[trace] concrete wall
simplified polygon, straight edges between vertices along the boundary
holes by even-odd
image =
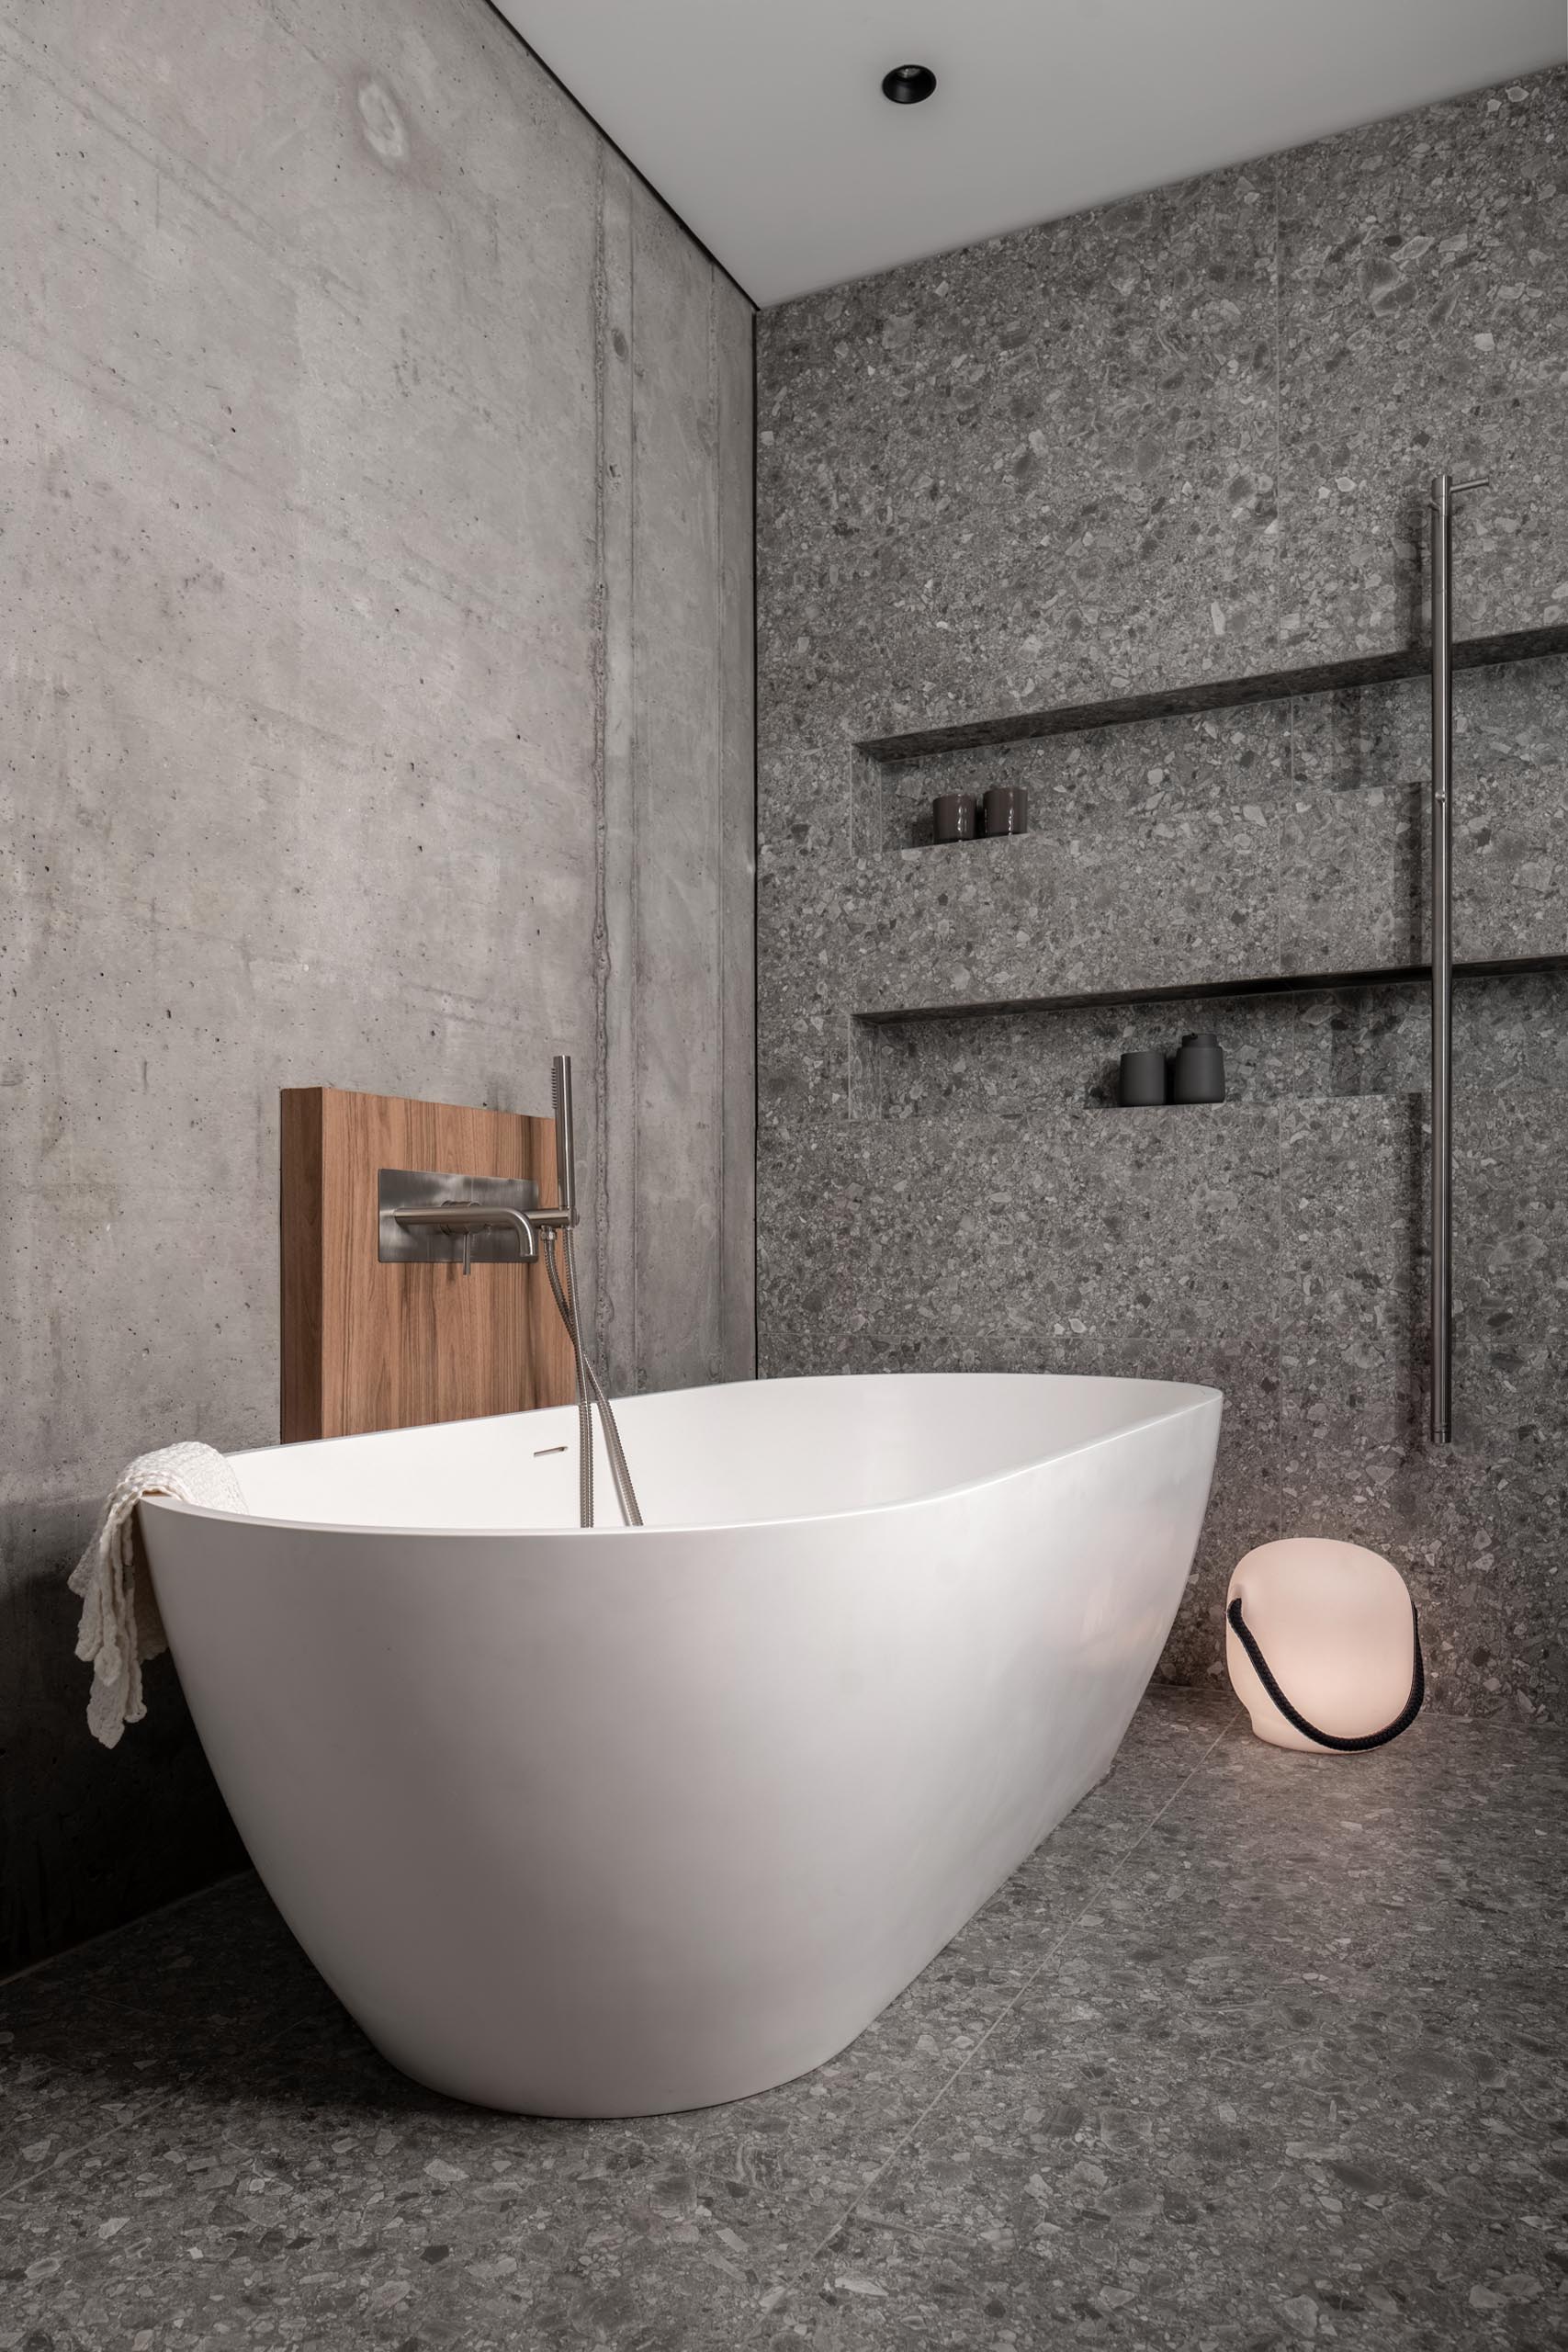
[[[0,805],[0,1378],[1,1965],[57,1947],[200,1882],[236,1856],[166,1662],[152,1672],[149,1720],[109,1756],[89,1745],[65,1578],[103,1487],[131,1453],[180,1434],[235,1447],[270,1439],[276,1426],[276,1091],[304,1081],[542,1109],[552,1050],[574,1053],[586,1131],[601,1342],[617,1382],[671,1385],[751,1372],[750,308],[478,0],[0,0],[0,639],[6,652]]]
[[[1568,915],[1562,835],[1568,781],[1568,69],[784,305],[759,322],[761,1343],[765,1372],[962,1367],[1213,1380],[1228,1397],[1214,1507],[1165,1669],[1183,1680],[1222,1673],[1222,1599],[1239,1552],[1279,1532],[1340,1534],[1389,1553],[1417,1592],[1437,1703],[1526,1718],[1568,1715]],[[1457,695],[1456,954],[1554,967],[1461,984],[1456,1005],[1456,1442],[1427,1446],[1426,1003],[1406,975],[1423,962],[1428,726],[1420,680],[886,761],[853,747],[948,726],[1005,734],[1019,716],[1393,652],[1420,640],[1426,484],[1440,465],[1493,477],[1456,529],[1458,633],[1527,632],[1545,658],[1467,673]],[[1231,1054],[1233,1098],[1213,1109],[1113,1110],[1117,1051],[1216,1026]],[[1030,786],[1028,838],[935,848],[919,815],[938,789]],[[1176,1001],[1185,990],[1378,971],[1376,986]],[[1170,1002],[1009,1011],[1134,988],[1171,991]]]

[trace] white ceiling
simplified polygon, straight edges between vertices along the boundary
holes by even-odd
[[[524,38],[757,302],[764,304],[1259,154],[1562,61],[1568,51],[1564,0],[498,0]],[[881,75],[904,61],[929,63],[940,76],[936,96],[918,107],[894,107],[880,96]]]

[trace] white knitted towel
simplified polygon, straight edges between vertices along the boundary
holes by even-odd
[[[87,1713],[90,1733],[108,1748],[118,1744],[126,1724],[144,1718],[141,1662],[166,1650],[167,1642],[138,1534],[136,1509],[144,1495],[165,1495],[183,1502],[243,1512],[248,1506],[226,1457],[202,1442],[182,1442],[138,1456],[126,1469],[106,1504],[96,1532],[69,1580],[69,1589],[84,1600],[75,1656],[93,1666],[94,1678]]]

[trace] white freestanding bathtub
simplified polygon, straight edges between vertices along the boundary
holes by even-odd
[[[231,1458],[254,1517],[145,1503],[141,1521],[163,1617],[206,1751],[261,1876],[310,1956],[384,2054],[416,2079],[472,2102],[556,2116],[633,2116],[733,2099],[806,2071],[852,2041],[1108,1769],[1160,1652],[1190,1566],[1208,1496],[1222,1398],[1201,1386],[1064,1376],[886,1376],[769,1382],[637,1397],[617,1408],[647,1527],[576,1527],[575,1413],[570,1408],[242,1453]]]

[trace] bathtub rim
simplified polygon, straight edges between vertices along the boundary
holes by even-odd
[[[232,1525],[298,1532],[450,1541],[533,1537],[590,1539],[714,1535],[734,1536],[766,1530],[827,1526],[926,1507],[979,1494],[1054,1465],[1090,1454],[1100,1448],[1216,1404],[1223,1417],[1225,1392],[1203,1384],[1143,1379],[1140,1375],[1032,1373],[976,1374],[925,1373],[791,1375],[778,1380],[705,1384],[695,1390],[646,1392],[652,1395],[702,1395],[708,1389],[740,1385],[780,1389],[865,1378],[919,1383],[977,1379],[1119,1381],[1167,1390],[1181,1399],[1065,1449],[955,1485],[842,1510],[727,1521],[660,1521],[638,1527],[610,1523],[585,1528],[575,1524],[467,1527],[299,1519],[184,1502],[172,1496],[147,1496],[138,1508],[170,1511]],[[360,1436],[392,1438],[427,1430],[474,1426],[476,1422],[519,1419],[527,1414],[470,1416],[452,1421],[412,1425],[405,1430],[355,1432],[352,1436],[294,1442],[288,1445],[223,1450],[223,1458],[232,1465],[249,1456],[342,1444]],[[565,1406],[534,1409],[567,1412]],[[637,1396],[611,1402],[636,1404]]]

